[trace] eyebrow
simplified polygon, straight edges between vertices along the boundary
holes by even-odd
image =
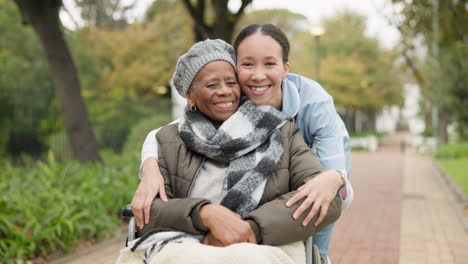
[[[214,78],[211,78],[207,80],[203,81],[206,83],[213,82],[213,81],[217,81],[221,80],[217,77],[212,77]]]
[[[255,58],[252,56],[245,56],[247,57],[243,57],[242,56],[241,61],[244,60],[252,60]],[[267,60],[272,59],[276,60],[278,59],[274,56],[266,56],[265,59]]]

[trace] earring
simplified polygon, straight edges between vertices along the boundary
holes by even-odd
[[[189,109],[193,112],[197,111],[197,109],[195,105],[189,105]]]

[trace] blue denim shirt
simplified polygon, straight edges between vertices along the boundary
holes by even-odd
[[[321,85],[314,81],[305,77],[294,74],[289,74],[283,79],[282,88],[283,95],[282,102],[282,111],[295,119],[297,125],[301,131],[306,143],[314,150],[322,165],[326,169],[335,169],[344,172],[349,176],[350,166],[350,138],[343,121],[337,113],[333,102],[333,98],[323,89]]]

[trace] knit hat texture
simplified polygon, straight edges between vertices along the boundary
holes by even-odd
[[[236,65],[235,60],[236,60],[234,48],[229,44],[222,40],[218,39],[212,40],[208,39],[194,44],[189,51],[180,57],[176,65],[176,70],[172,78],[174,86],[182,97],[186,98],[188,90],[199,71],[207,64],[214,61],[225,61],[231,64],[236,70]]]

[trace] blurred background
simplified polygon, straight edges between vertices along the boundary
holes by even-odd
[[[402,144],[411,145],[422,153],[436,156],[468,194],[468,87],[467,4],[465,0],[358,0],[299,1],[225,0],[221,1],[189,0],[0,0],[0,209],[0,262],[36,259],[87,241],[96,241],[112,236],[121,222],[117,216],[119,208],[129,203],[138,183],[139,153],[147,132],[169,122],[178,114],[169,83],[178,57],[196,42],[208,38],[221,38],[231,43],[241,29],[252,23],[271,23],[280,27],[288,36],[291,44],[291,71],[318,81],[334,98],[334,102],[352,137],[354,151],[376,151],[381,136],[403,131],[410,134]]]

